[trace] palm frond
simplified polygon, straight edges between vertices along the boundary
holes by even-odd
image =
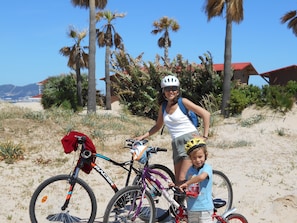
[[[227,10],[227,15],[231,20],[232,21],[239,23],[240,22],[243,20],[243,0],[230,0],[228,4],[229,4]]]
[[[160,48],[164,48],[165,46],[165,38],[164,37],[160,37],[158,40],[158,45]]]
[[[285,23],[291,19],[296,16],[297,11],[295,9],[294,11],[290,11],[285,14],[281,19],[281,23]]]
[[[100,47],[104,47],[105,45],[105,33],[104,32],[100,32],[98,33],[97,34],[97,42],[99,46]]]
[[[71,48],[69,47],[64,47],[60,49],[59,52],[61,55],[65,56],[69,56],[71,51]]]
[[[74,6],[78,6],[82,8],[89,8],[89,0],[71,0],[71,1]],[[104,9],[107,4],[107,0],[95,0],[95,7],[100,9]]]
[[[209,20],[214,17],[217,16],[218,16],[222,15],[225,4],[225,0],[208,0],[205,8],[205,13],[206,13],[208,17],[208,21]]]
[[[296,18],[291,19],[289,23],[288,22],[288,26],[291,30],[292,28],[293,33],[297,36],[297,17],[294,17]]]
[[[291,28],[293,32],[297,37],[297,11],[295,10],[296,11],[291,11],[285,14],[281,19],[281,23],[285,23],[288,22],[287,26],[290,30]]]
[[[114,39],[115,47],[117,48],[121,45],[122,41],[122,37],[117,33],[114,34]]]

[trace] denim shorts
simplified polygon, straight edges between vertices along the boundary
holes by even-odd
[[[178,137],[172,140],[172,141],[173,157],[174,164],[175,164],[181,160],[187,158],[188,156],[186,153],[185,149],[185,145],[188,141],[196,136],[196,137],[200,135],[199,134],[198,131],[193,131],[195,132],[188,133]]]

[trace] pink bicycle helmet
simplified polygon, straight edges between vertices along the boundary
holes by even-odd
[[[161,88],[167,87],[170,86],[175,86],[179,87],[180,86],[180,82],[179,82],[178,78],[172,75],[167,75],[169,76],[165,76],[161,81]]]

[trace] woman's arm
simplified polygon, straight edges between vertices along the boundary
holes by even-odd
[[[210,113],[205,109],[198,105],[197,105],[188,99],[186,98],[182,98],[182,101],[185,106],[188,110],[190,110],[194,112],[199,116],[202,118],[204,127],[203,129],[204,131],[202,136],[206,139],[208,138],[209,129],[210,125]]]
[[[159,131],[162,127],[164,122],[163,121],[163,115],[162,106],[160,106],[159,109],[158,113],[158,117],[155,125],[147,132],[142,135],[135,138],[137,140],[141,140],[147,138],[152,135]]]

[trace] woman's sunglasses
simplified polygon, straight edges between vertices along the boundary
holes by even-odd
[[[178,87],[176,86],[167,86],[169,87],[164,87],[164,91],[168,92],[171,91],[177,91],[178,89]]]

